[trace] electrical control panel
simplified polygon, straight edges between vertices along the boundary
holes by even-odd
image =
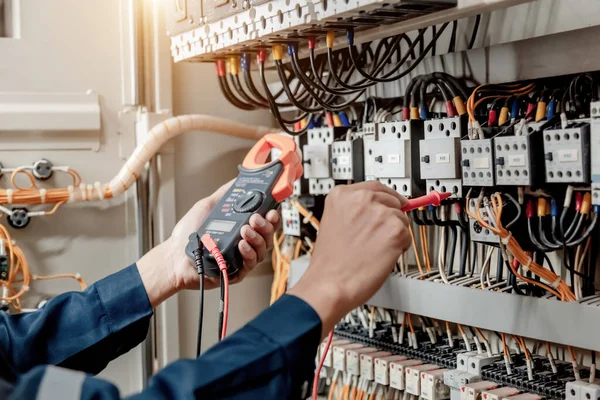
[[[546,172],[546,183],[586,183],[590,182],[590,124],[586,122],[577,122],[570,124],[563,128],[560,125],[555,127],[544,130],[544,152]]]
[[[417,196],[424,192],[420,177],[419,164],[417,156],[418,152],[419,140],[423,138],[423,124],[419,121],[399,121],[381,123],[377,124],[377,133],[376,140],[368,150],[369,163],[373,166],[374,175],[379,181],[395,190],[403,196]]]
[[[494,149],[492,139],[478,139],[476,140],[462,140],[461,143],[463,184],[467,186],[486,187],[491,187],[495,185],[494,176]]]
[[[331,146],[331,159],[332,177],[336,180],[351,180],[355,182],[360,182],[364,180],[364,142],[362,138],[358,138],[350,141],[336,141]]]
[[[428,120],[424,122],[424,139],[419,141],[420,170],[421,178],[426,180],[426,186],[428,191],[433,190],[444,192],[451,191],[454,199],[462,197],[462,186],[460,162],[461,158],[460,153],[460,138],[466,134],[466,125],[464,120],[458,117],[435,120]]]

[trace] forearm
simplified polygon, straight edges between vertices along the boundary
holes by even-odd
[[[0,314],[0,348],[4,361],[17,373],[23,373],[40,364],[52,364],[93,373],[101,371],[111,360],[128,351],[145,338],[152,310],[135,264],[94,284],[82,292],[69,292],[53,298],[42,308],[34,312],[15,315]]]
[[[288,399],[298,399],[304,381],[311,378],[314,368],[314,361],[321,334],[321,321],[313,309],[301,299],[287,295],[247,325],[208,351],[198,359],[176,361],[154,376],[144,391],[131,397],[134,399],[149,399],[227,398],[248,400],[277,398]],[[65,393],[79,392],[83,400],[100,398],[108,400],[121,398],[117,388],[111,383],[79,373],[53,368],[48,369],[39,367],[23,376],[13,388],[14,398],[33,398],[43,395],[45,390],[54,390],[53,395],[58,398],[63,393],[56,393],[56,386],[44,388],[44,382],[52,379],[65,382],[64,387]]]

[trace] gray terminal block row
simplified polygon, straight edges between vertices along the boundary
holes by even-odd
[[[591,120],[590,145],[591,154],[596,156],[591,156],[591,167],[592,205],[600,205],[600,130],[600,102],[591,102],[591,112],[590,110]]]
[[[494,149],[492,139],[480,139],[476,140],[461,140],[463,184],[467,186],[490,187],[495,185],[494,176],[495,178],[494,167]]]
[[[458,117],[435,120],[429,120],[424,122],[424,139],[419,141],[420,168],[421,178],[426,180],[426,185],[427,191],[435,190],[445,192],[449,191],[453,193],[453,197],[462,197],[462,185],[460,165],[460,139],[466,132],[466,127],[463,120]]]
[[[567,125],[564,129],[559,125],[555,127],[544,130],[544,153],[546,172],[546,183],[590,183],[590,125],[585,122],[578,122]]]

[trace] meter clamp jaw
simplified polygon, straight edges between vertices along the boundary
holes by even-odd
[[[243,261],[237,245],[242,240],[241,228],[249,223],[250,217],[255,213],[264,216],[281,202],[293,194],[293,182],[302,176],[302,164],[293,139],[278,134],[269,134],[262,138],[250,151],[239,168],[239,175],[226,193],[208,215],[197,232],[200,237],[207,233],[214,239],[227,263],[227,269],[228,275],[233,276],[243,267]],[[203,255],[206,276],[217,277],[221,274],[215,258],[205,249]],[[282,150],[278,159],[265,164],[272,147]],[[187,244],[186,253],[190,259],[194,260],[192,244]]]

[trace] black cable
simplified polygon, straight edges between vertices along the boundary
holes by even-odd
[[[476,18],[471,38],[469,42],[468,47],[469,50],[473,48],[476,40],[477,38],[479,27],[481,19],[481,15],[477,15]]]
[[[245,90],[242,86],[238,75],[231,75],[232,80],[234,89],[236,90],[238,94],[244,101],[250,105],[259,108],[269,107],[267,102],[261,102],[254,99],[247,94]]]
[[[555,270],[552,263],[551,263],[550,259],[547,254],[547,253],[544,252],[543,255],[545,262],[546,263],[548,264],[548,268],[549,268],[551,272],[555,273]]]
[[[204,294],[204,267],[202,254],[203,250],[203,245],[199,235],[196,233],[190,236],[190,242],[193,248],[194,248],[193,252],[195,265],[199,278],[200,291],[199,302],[199,317],[197,339],[197,350],[196,355],[199,356],[201,352],[201,348],[203,324]]]
[[[218,319],[218,341],[221,341],[223,339],[222,335],[224,319],[224,307],[225,299],[224,295],[225,291],[225,286],[223,276],[222,274],[219,275],[220,279],[220,299]]]
[[[240,101],[239,99],[235,98],[233,94],[230,89],[225,76],[218,76],[219,83],[220,89],[223,95],[228,101],[230,103],[236,107],[247,111],[256,109],[254,107],[246,104]]]
[[[298,101],[295,97],[286,81],[286,77],[283,71],[283,66],[280,60],[276,60],[275,64],[280,80],[283,86],[285,92],[288,98],[293,105],[301,111],[308,113],[314,113],[319,112],[323,109],[320,107],[314,107],[306,106]]]
[[[503,265],[504,263],[503,258],[502,251],[498,250],[497,253],[497,264],[496,279],[496,283],[502,282],[503,278]]]
[[[461,256],[459,270],[459,277],[464,277],[466,274],[466,267],[468,258],[469,242],[469,236],[467,231],[463,230],[461,238]]]
[[[547,251],[552,250],[542,245],[537,239],[534,233],[533,234],[532,221],[533,218],[527,218],[527,227],[530,240],[535,247],[539,250],[543,251]]]
[[[452,30],[450,42],[449,41],[448,53],[451,53],[455,51],[456,47],[456,40],[457,34],[458,22],[459,21],[455,20],[452,23]]]
[[[588,238],[594,229],[597,223],[597,215],[598,214],[594,213],[591,218],[592,218],[590,224],[586,230],[584,232],[581,237],[576,240],[572,242],[567,243],[568,248],[569,247],[573,247],[578,245]]]
[[[561,248],[561,244],[554,244],[552,243],[547,239],[543,225],[543,221],[544,217],[540,216],[538,218],[538,234],[540,237],[540,242],[545,246],[548,248],[557,250]]]
[[[431,49],[431,55],[434,56],[436,55],[436,43],[435,41]],[[436,34],[437,29],[436,25],[432,25],[432,36],[435,36]]]

